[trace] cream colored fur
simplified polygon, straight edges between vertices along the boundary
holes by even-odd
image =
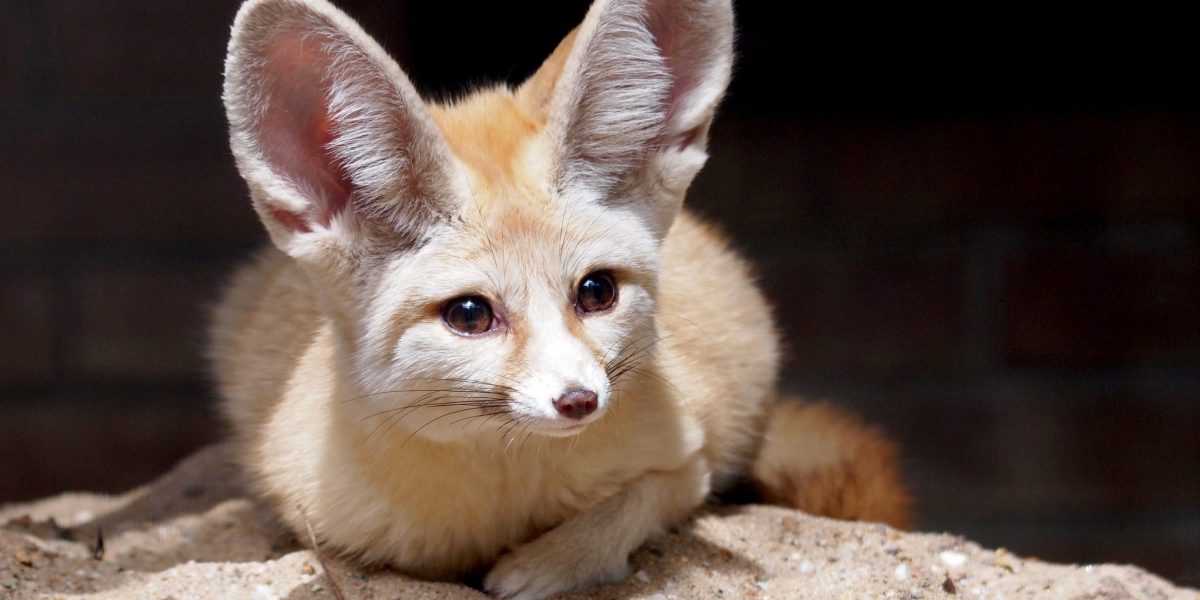
[[[779,355],[770,313],[747,268],[712,229],[679,209],[688,184],[703,164],[708,126],[729,79],[733,30],[729,0],[600,0],[536,75],[518,90],[487,89],[447,105],[424,104],[398,66],[353,21],[323,0],[249,0],[236,16],[226,67],[225,96],[234,155],[274,245],[237,275],[216,315],[212,353],[223,405],[254,486],[298,532],[310,523],[324,548],[424,577],[451,578],[487,568],[485,587],[501,597],[530,598],[624,577],[629,554],[649,536],[688,517],[709,494],[749,472],[772,399]],[[439,315],[445,302],[466,295],[484,296],[498,315],[496,329],[473,337],[453,333]],[[581,314],[572,304],[579,280],[597,269],[610,272],[618,285],[618,301],[607,313]],[[569,388],[594,390],[599,408],[579,421],[559,415],[552,401]]]

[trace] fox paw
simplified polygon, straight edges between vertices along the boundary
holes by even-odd
[[[582,555],[575,549],[558,552],[543,538],[517,548],[500,559],[484,579],[484,587],[491,595],[512,600],[538,600],[554,594],[584,587],[623,580],[628,577],[629,571],[627,557],[603,557]]]

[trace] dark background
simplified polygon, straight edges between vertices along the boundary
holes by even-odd
[[[713,138],[711,161],[692,189],[690,205],[722,224],[757,264],[790,344],[784,385],[811,397],[832,399],[883,425],[902,443],[924,529],[960,532],[980,542],[1055,561],[1133,561],[1186,585],[1200,585],[1200,96],[1190,85],[1200,72],[1200,8],[1132,5],[1123,9],[1047,12],[1046,7],[958,8],[956,12],[816,6],[782,15],[784,3],[742,2],[739,70]],[[227,151],[220,94],[222,56],[235,1],[1,0],[0,25],[0,503],[72,489],[117,491],[145,481],[219,434],[203,360],[206,314],[230,268],[264,240]],[[442,97],[469,84],[522,79],[582,15],[586,3],[354,2],[341,3],[396,55],[420,88]]]

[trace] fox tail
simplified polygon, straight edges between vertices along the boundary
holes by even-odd
[[[754,463],[752,473],[760,496],[768,502],[793,507],[809,513],[834,518],[882,522],[901,529],[911,527],[912,502],[901,476],[896,447],[879,428],[867,424],[848,412],[825,403],[805,403],[791,398],[775,403],[770,416],[762,448]]]

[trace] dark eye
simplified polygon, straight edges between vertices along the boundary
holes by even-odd
[[[604,311],[612,307],[617,299],[617,288],[610,273],[603,271],[598,271],[589,274],[583,278],[579,284],[576,301],[577,309],[584,313],[588,313]]]
[[[447,326],[457,333],[465,335],[472,335],[484,333],[492,329],[494,322],[493,310],[484,298],[477,296],[469,296],[454,299],[446,303],[442,310],[442,317]]]

